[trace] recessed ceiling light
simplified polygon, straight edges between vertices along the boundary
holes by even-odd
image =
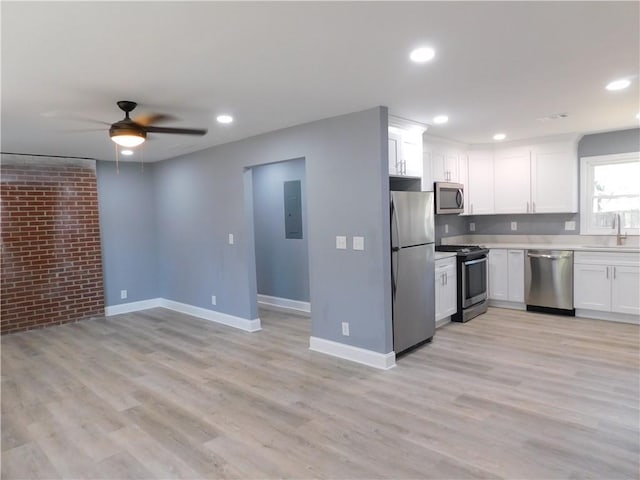
[[[443,124],[448,122],[448,116],[444,115],[439,115],[433,118],[434,123],[439,124]]]
[[[233,122],[233,117],[229,115],[218,115],[216,119],[218,123],[228,124]]]
[[[506,134],[502,133],[498,133],[493,136],[494,141],[495,140],[504,140],[506,138]]]
[[[126,150],[121,150],[120,152],[122,155],[129,156],[133,155],[134,152],[132,150],[124,149]]]
[[[410,54],[410,59],[414,62],[419,63],[423,63],[431,60],[435,57],[435,52],[433,48],[427,47],[421,47],[413,50]]]
[[[625,79],[621,79],[619,80],[613,81],[608,84],[607,83],[606,89],[610,91],[614,91],[621,90],[627,88],[631,84],[630,80]]]

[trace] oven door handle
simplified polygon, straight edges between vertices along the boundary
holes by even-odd
[[[472,265],[488,261],[486,257],[478,259],[469,261],[464,261],[462,262],[464,266]]]

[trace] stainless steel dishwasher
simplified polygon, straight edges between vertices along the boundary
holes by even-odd
[[[525,261],[525,302],[528,310],[534,310],[571,315],[576,315],[573,303],[573,251],[565,250],[527,250]]]

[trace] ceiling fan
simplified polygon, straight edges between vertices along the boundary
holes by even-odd
[[[163,121],[173,120],[173,116],[162,114],[153,114],[136,118],[135,120],[130,118],[129,113],[136,108],[137,103],[132,101],[118,101],[117,104],[120,109],[125,112],[125,118],[110,125],[109,132],[110,138],[117,144],[124,147],[134,147],[140,145],[145,141],[147,133],[179,134],[186,135],[196,135],[201,136],[207,133],[207,129],[190,129],[184,128],[162,127],[155,126],[154,124]]]

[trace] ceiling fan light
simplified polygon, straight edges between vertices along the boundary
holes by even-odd
[[[143,143],[146,139],[142,136],[134,135],[126,134],[128,135],[120,135],[112,136],[111,139],[117,144],[123,147],[135,147]]]

